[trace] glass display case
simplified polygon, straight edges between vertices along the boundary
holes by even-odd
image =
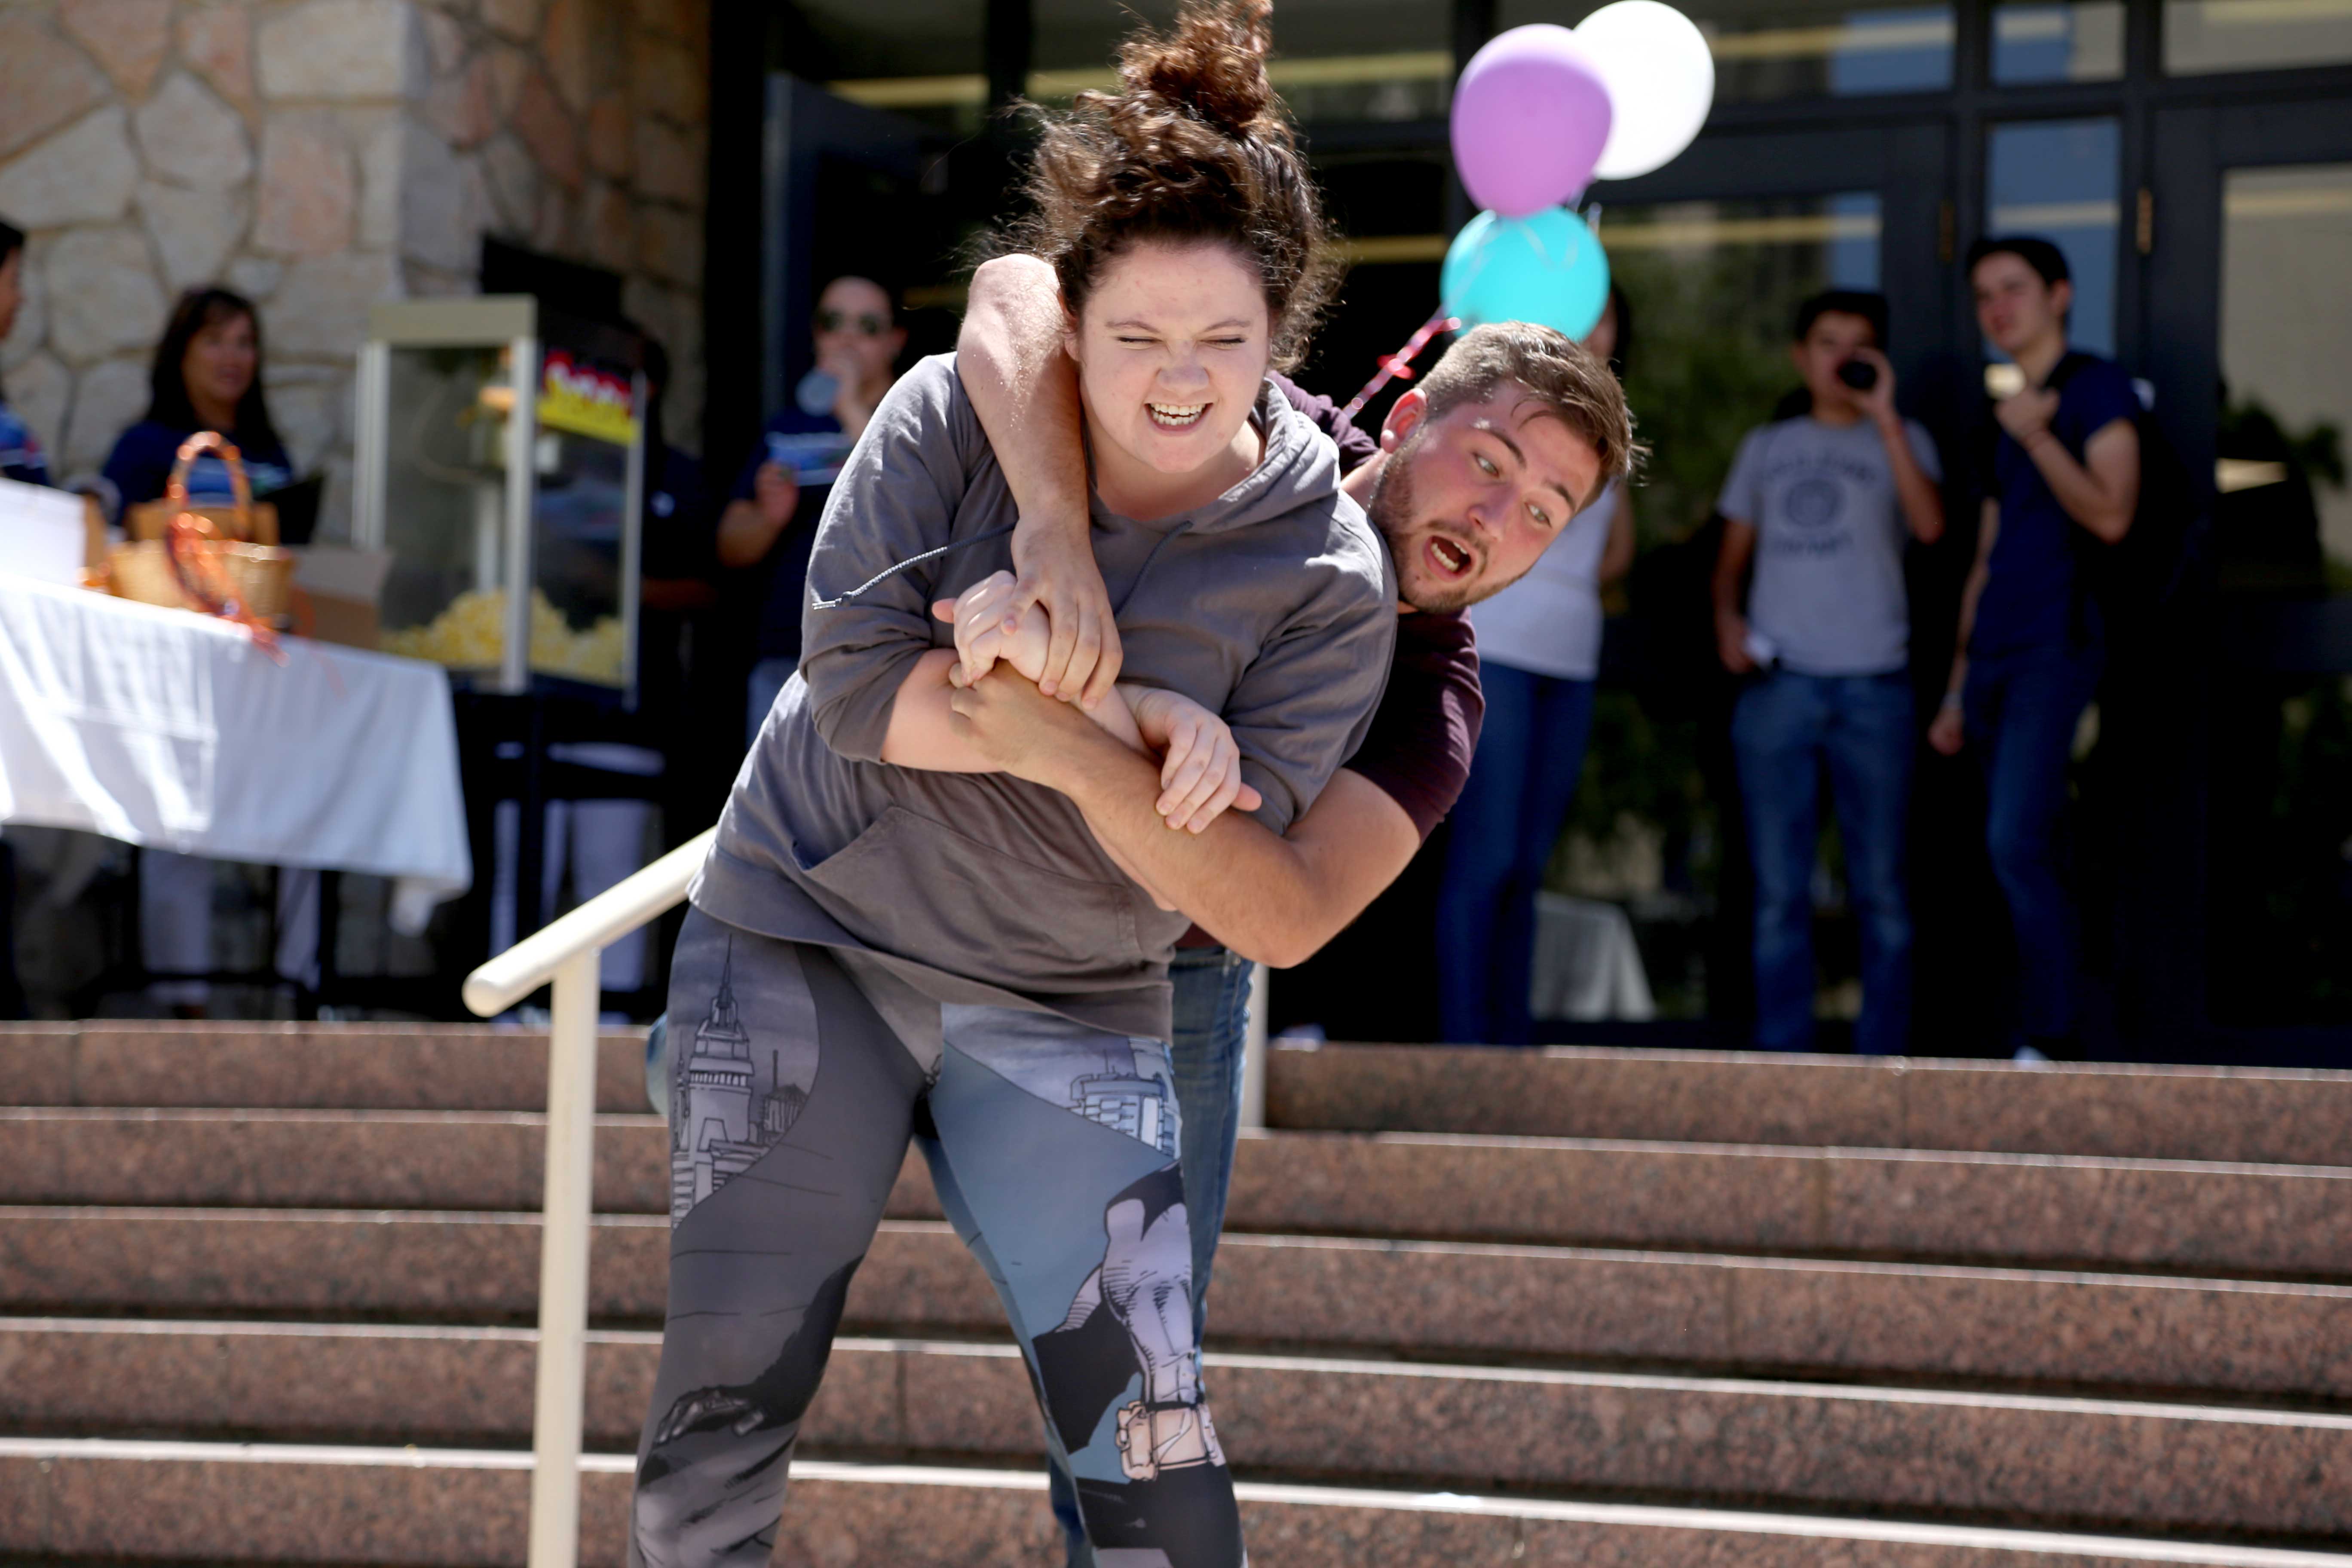
[[[392,301],[373,306],[360,375],[354,542],[390,552],[394,562],[381,598],[383,650],[439,662],[475,688],[512,694],[549,687],[604,695],[634,707],[641,539],[645,387],[640,339],[622,330],[549,313],[529,296]]]

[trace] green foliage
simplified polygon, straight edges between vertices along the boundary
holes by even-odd
[[[1631,244],[1612,252],[1612,268],[1633,309],[1639,333],[1627,386],[1640,437],[1652,447],[1647,477],[1636,490],[1637,513],[1646,539],[1680,538],[1706,521],[1742,435],[1770,417],[1778,401],[1798,383],[1788,355],[1788,329],[1798,301],[1826,285],[1823,258],[1819,246],[1722,246],[1672,249]],[[1625,224],[1617,232],[1640,233],[1640,225]]]
[[[2223,411],[2219,428],[2220,445],[2224,452],[2274,452],[2316,492],[2324,485],[2339,490],[2347,487],[2347,473],[2340,429],[2335,425],[2318,422],[2300,436],[2294,435],[2256,398],[2229,405]]]
[[[1814,204],[1743,204],[1656,209],[1631,221],[1604,215],[1602,235],[1617,280],[1632,304],[1637,331],[1626,385],[1641,439],[1651,448],[1646,472],[1633,492],[1639,537],[1646,549],[1686,538],[1706,523],[1742,436],[1768,419],[1798,381],[1788,356],[1788,330],[1799,301],[1827,284],[1827,255],[1815,244],[1659,246],[1643,243],[1649,223],[1811,213]],[[1658,831],[1667,847],[1664,879],[1703,898],[1713,891],[1720,835],[1698,765],[1696,721],[1656,718],[1628,690],[1610,686],[1598,695],[1591,744],[1568,828],[1595,846],[1610,843],[1628,816]],[[1636,611],[1655,617],[1664,607],[1643,603]],[[1555,858],[1555,880],[1567,862]]]

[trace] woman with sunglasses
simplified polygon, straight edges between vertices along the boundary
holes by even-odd
[[[1097,1561],[1181,1568],[1243,1568],[1234,1491],[1201,1384],[1171,1038],[1170,959],[1189,922],[1127,879],[1068,797],[991,770],[951,710],[959,628],[1030,674],[1043,668],[1042,627],[972,608],[1010,564],[1016,504],[950,355],[917,364],[886,395],[834,488],[814,541],[803,661],[768,716],[694,885],[671,972],[671,1254],[667,1319],[633,1499],[633,1562],[764,1564],[777,1545],[787,1471],[847,1297],[911,1141],[924,1152],[945,1212],[999,1289]],[[1279,832],[1311,804],[1367,731],[1397,636],[1394,589],[1377,532],[1340,488],[1337,449],[1266,378],[1298,358],[1329,289],[1336,245],[1266,73],[1268,0],[1195,0],[1167,35],[1143,34],[1122,49],[1118,92],[1087,92],[1043,124],[1028,188],[1036,214],[1014,242],[1055,267],[1093,469],[1093,548],[1122,632],[1126,678],[1089,715],[1161,767],[1163,820],[1181,829],[1235,804]],[[1213,759],[1198,777],[1179,759],[1212,731]]]
[[[814,321],[815,368],[802,384],[803,403],[776,414],[744,468],[719,524],[717,547],[721,565],[744,574],[765,566],[764,582],[751,588],[759,613],[747,710],[747,742],[755,735],[800,656],[801,613],[812,546],[834,472],[892,384],[907,332],[896,323],[891,295],[878,284],[863,277],[845,276],[833,279],[821,293]]]

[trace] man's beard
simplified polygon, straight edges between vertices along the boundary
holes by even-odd
[[[1448,539],[1477,565],[1472,574],[1455,582],[1433,583],[1422,580],[1427,576],[1419,551],[1422,531],[1414,523],[1411,468],[1425,432],[1418,429],[1387,460],[1375,479],[1367,510],[1386,542],[1396,568],[1401,597],[1415,610],[1426,613],[1449,613],[1465,608],[1507,584],[1486,581],[1486,556],[1463,532],[1432,524],[1424,531]]]

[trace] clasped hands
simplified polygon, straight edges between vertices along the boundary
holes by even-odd
[[[1012,574],[1000,572],[972,585],[954,601],[940,600],[931,606],[936,618],[953,625],[959,662],[950,672],[951,708],[976,747],[1004,771],[1035,783],[1055,784],[1054,759],[1106,737],[1094,720],[1073,704],[1042,695],[1035,686],[1046,667],[1052,634],[1045,612],[1034,603],[1015,610],[1017,584]],[[1160,764],[1160,790],[1154,807],[1169,827],[1201,833],[1232,805],[1254,811],[1263,799],[1241,776],[1239,751],[1224,721],[1192,700],[1162,689],[1121,682],[1116,689]],[[995,670],[1002,662],[1020,679]]]

